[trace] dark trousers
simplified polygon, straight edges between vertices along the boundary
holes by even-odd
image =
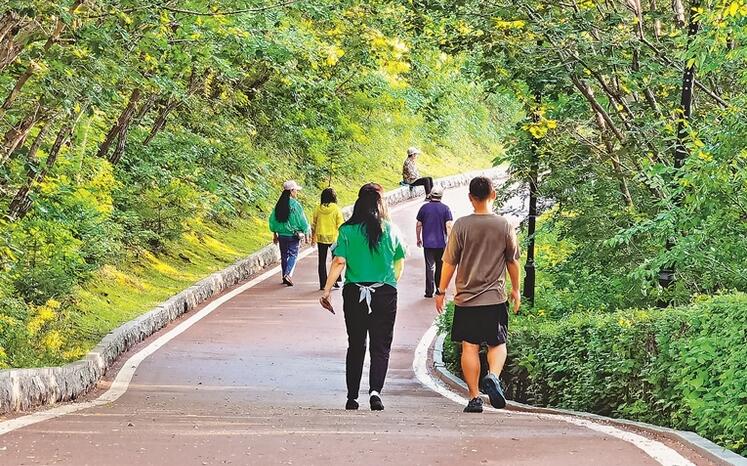
[[[424,248],[425,266],[425,282],[426,280],[425,294],[431,296],[433,295],[440,282],[443,262],[442,259],[444,251],[444,248]]]
[[[298,238],[290,236],[278,236],[281,255],[281,267],[283,276],[292,276],[297,261],[300,242]]]
[[[432,177],[422,177],[409,184],[412,186],[424,186],[426,196],[430,195],[433,185],[433,181]]]
[[[328,277],[327,270],[327,255],[330,248],[332,244],[317,243],[318,249],[318,272],[320,285],[320,289],[324,288]],[[341,282],[339,276],[335,283]]]
[[[343,308],[348,338],[348,346],[346,362],[347,399],[358,399],[366,350],[366,337],[369,336],[370,353],[369,393],[375,391],[381,393],[387,373],[397,307],[397,289],[389,285],[384,285],[378,288],[372,293],[371,310],[370,315],[366,301],[360,302],[360,289],[356,284],[348,283],[343,287]],[[362,285],[371,285],[367,283]]]

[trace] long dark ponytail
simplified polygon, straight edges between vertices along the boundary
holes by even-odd
[[[284,190],[282,193],[275,206],[275,219],[282,223],[287,222],[290,216],[290,204],[291,190]]]
[[[381,187],[374,183],[369,183],[361,187],[357,200],[354,205],[353,212],[350,218],[344,225],[361,225],[367,237],[370,250],[375,251],[378,247],[383,231],[383,222],[387,217],[387,213],[381,195]]]

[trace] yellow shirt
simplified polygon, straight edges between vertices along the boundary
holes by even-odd
[[[344,222],[342,211],[338,205],[334,203],[320,205],[316,208],[313,215],[312,227],[314,238],[318,243],[327,244],[332,244],[336,242],[338,237],[338,229]]]

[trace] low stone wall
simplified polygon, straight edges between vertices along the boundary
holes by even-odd
[[[280,260],[278,247],[269,244],[261,250],[202,280],[139,317],[120,326],[105,336],[94,349],[81,360],[58,367],[0,370],[0,414],[30,410],[40,406],[74,400],[92,389],[116,359],[134,345],[144,340],[176,319],[222,291],[239,283]],[[466,185],[474,176],[482,175],[497,179],[503,176],[504,169],[495,168],[487,170],[466,173],[435,180],[436,184],[448,188]],[[385,193],[387,205],[395,205],[423,195],[423,188],[404,187]],[[345,207],[344,212],[347,218],[352,211],[352,207]]]

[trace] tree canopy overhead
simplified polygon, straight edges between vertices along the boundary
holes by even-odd
[[[191,238],[212,257],[202,274],[226,263],[225,246],[213,242],[216,227],[232,233],[264,217],[283,178],[297,178],[314,192],[328,183],[358,182],[373,174],[387,181],[397,179],[406,146],[424,144],[435,170],[459,166],[463,160],[488,160],[501,150],[501,140],[519,109],[506,94],[488,94],[477,80],[470,54],[444,52],[436,41],[401,26],[412,6],[397,2],[232,1],[204,2],[187,0],[137,1],[69,1],[13,0],[0,6],[0,365],[40,364],[75,358],[126,315],[106,316],[89,302],[110,304],[107,295],[135,282],[127,275],[155,267],[167,271],[161,259],[193,264]],[[245,254],[265,237],[252,230],[237,248]],[[98,289],[92,302],[90,284],[114,276],[110,289]]]
[[[229,226],[235,219],[263,215],[277,179],[302,173],[305,181],[319,187],[331,179],[355,179],[374,167],[398,171],[397,147],[415,142],[453,150],[483,151],[512,164],[512,175],[505,196],[524,188],[534,162],[538,167],[540,194],[552,207],[537,235],[558,242],[544,268],[548,303],[555,307],[622,307],[655,303],[663,298],[685,302],[700,293],[747,288],[744,274],[747,215],[745,126],[747,5],[742,1],[523,0],[498,2],[423,0],[238,2],[154,1],[14,1],[0,11],[0,171],[3,297],[36,306],[65,297],[92,272],[139,251],[168,252],[168,245],[203,220]],[[662,290],[657,279],[663,270],[675,270],[676,285]],[[586,292],[568,299],[567,284],[582,283]],[[526,117],[507,133],[520,107]],[[500,151],[501,139],[510,144],[508,152]]]
[[[602,303],[615,307],[654,302],[661,293],[657,278],[662,269],[673,268],[678,283],[668,296],[687,301],[693,294],[728,289],[745,289],[745,240],[747,233],[747,148],[745,144],[747,61],[747,4],[742,1],[650,1],[626,0],[414,2],[417,21],[431,21],[446,51],[467,51],[478,58],[481,75],[489,88],[512,89],[526,109],[527,117],[508,156],[517,172],[513,180],[527,179],[533,154],[537,154],[541,173],[540,194],[554,202],[552,229],[576,249],[557,264],[564,280],[591,283]]]
[[[329,182],[339,187],[342,199],[356,191],[349,186],[375,178],[393,187],[398,181],[404,147],[424,145],[424,162],[436,175],[491,161],[510,164],[510,177],[500,194],[505,198],[525,192],[528,184],[535,184],[545,209],[536,234],[538,275],[535,308],[518,322],[515,342],[522,347],[512,371],[530,382],[532,401],[556,403],[541,396],[546,383],[562,404],[695,429],[736,450],[745,451],[744,416],[736,414],[744,386],[744,359],[730,349],[744,334],[744,294],[702,300],[702,296],[747,289],[747,0],[215,0],[6,0],[0,3],[0,368],[60,363],[78,358],[109,330],[202,276],[268,242],[263,222],[282,179],[296,178],[309,188],[306,204]],[[568,358],[565,327],[578,339],[570,347],[585,359],[578,365]],[[684,305],[655,312],[635,310],[663,303]],[[557,393],[556,379],[567,383],[568,389]],[[674,278],[674,286],[662,287],[663,278]]]

